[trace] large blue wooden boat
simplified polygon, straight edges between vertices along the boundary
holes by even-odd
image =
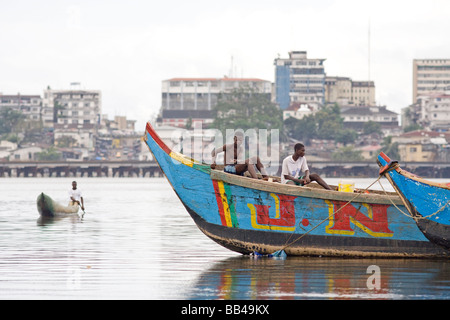
[[[385,153],[380,153],[378,157],[378,161],[381,167],[380,173],[386,176],[401,198],[406,208],[417,224],[420,229],[430,241],[450,250],[450,184],[432,182],[416,176],[400,168],[397,161],[392,161]]]
[[[144,140],[175,192],[198,227],[203,233],[219,244],[231,250],[244,254],[254,253],[269,254],[282,249],[289,255],[308,256],[387,257],[428,257],[447,256],[448,252],[444,249],[428,240],[417,227],[413,219],[401,213],[392,203],[404,209],[403,204],[396,193],[385,194],[380,191],[369,190],[368,193],[354,193],[325,190],[313,184],[303,187],[288,185],[229,174],[218,170],[212,170],[208,164],[202,163],[171,150],[161,139],[149,122],[146,127]]]

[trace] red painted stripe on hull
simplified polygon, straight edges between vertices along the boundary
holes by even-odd
[[[152,126],[148,123],[147,123],[146,127],[146,131],[150,134],[156,143],[168,154],[172,153],[171,152],[171,151],[154,130]]]
[[[221,222],[223,226],[227,226],[224,209],[221,196],[220,191],[218,184],[218,181],[214,180],[212,180],[213,185],[215,193],[217,205],[218,205]]]

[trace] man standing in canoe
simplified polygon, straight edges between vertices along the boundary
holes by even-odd
[[[82,194],[80,190],[78,189],[77,188],[77,183],[78,182],[74,181],[72,183],[72,189],[69,190],[70,205],[75,205],[75,203],[79,205],[84,212],[84,202]]]
[[[288,184],[294,184],[300,186],[308,185],[311,181],[315,181],[325,189],[331,190],[331,187],[317,174],[310,174],[309,170],[305,156],[305,148],[303,144],[297,143],[294,147],[294,154],[285,158],[282,164],[281,183]],[[304,172],[304,175],[300,176],[301,172]]]
[[[245,160],[244,163],[238,163],[238,159],[243,159],[243,155],[244,149],[242,145],[244,140],[244,136],[242,132],[236,131],[234,138],[234,143],[230,144],[223,145],[223,146],[212,150],[211,154],[212,156],[212,161],[211,168],[215,170],[216,164],[216,158],[218,153],[224,152],[224,171],[228,173],[239,175],[243,175],[245,171],[249,172],[252,178],[258,179],[255,167],[261,172],[263,179],[267,179],[268,177],[267,173],[264,167],[259,158],[256,156]]]

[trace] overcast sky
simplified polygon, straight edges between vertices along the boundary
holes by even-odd
[[[71,82],[81,82],[81,88],[102,90],[102,111],[111,118],[115,115],[124,115],[137,121],[137,130],[144,129],[145,122],[161,108],[161,81],[174,77],[208,77],[219,78],[230,74],[232,56],[235,75],[274,81],[274,59],[278,57],[287,58],[289,50],[307,51],[309,58],[324,58],[326,75],[350,77],[354,80],[369,80],[369,23],[370,27],[370,80],[375,81],[377,103],[397,112],[412,103],[412,60],[427,58],[450,58],[450,0],[407,1],[323,0],[229,0],[225,1],[167,0],[163,1],[115,0],[87,1],[43,0],[39,1],[23,0],[10,1],[0,0],[0,92],[4,94],[41,94],[48,85],[55,89],[69,89]]]

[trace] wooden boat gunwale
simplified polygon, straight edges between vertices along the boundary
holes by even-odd
[[[363,202],[367,202],[381,204],[390,204],[393,202],[396,204],[402,204],[400,197],[395,192],[387,192],[387,195],[380,191],[372,190],[367,194],[363,193],[359,194],[334,190],[327,190],[318,185],[313,183],[310,185],[301,187],[274,182],[270,182],[262,180],[258,180],[251,178],[239,176],[216,170],[211,170],[211,179],[223,181],[231,184],[263,191],[271,192],[275,192],[283,194],[312,198],[316,198],[328,200]]]
[[[364,202],[383,204],[402,204],[402,201],[396,192],[384,192],[370,189],[368,194],[363,193],[361,194],[338,191],[336,186],[332,186],[335,190],[328,190],[324,189],[316,183],[312,183],[306,186],[300,187],[287,184],[282,184],[278,182],[273,182],[227,173],[223,171],[211,169],[209,164],[200,163],[194,159],[172,150],[163,142],[156,132],[153,127],[147,124],[147,130],[160,147],[172,158],[179,161],[185,165],[193,166],[193,168],[209,174],[212,180],[220,180],[231,184],[254,189],[263,191],[280,193],[282,194],[329,200]],[[150,148],[148,148],[152,154],[154,159],[158,161],[154,155]],[[280,177],[271,177],[275,180],[280,180]],[[144,136],[143,139],[146,141],[148,137]]]
[[[431,181],[415,175],[412,173],[403,169],[399,166],[393,166],[393,164],[399,163],[396,161],[392,161],[387,155],[382,152],[379,154],[387,160],[387,161],[391,163],[391,170],[394,170],[401,175],[415,181],[423,183],[432,186],[436,187],[450,190],[450,183],[442,183]],[[384,168],[380,168],[380,173],[384,174],[387,179],[388,175],[382,172]]]

